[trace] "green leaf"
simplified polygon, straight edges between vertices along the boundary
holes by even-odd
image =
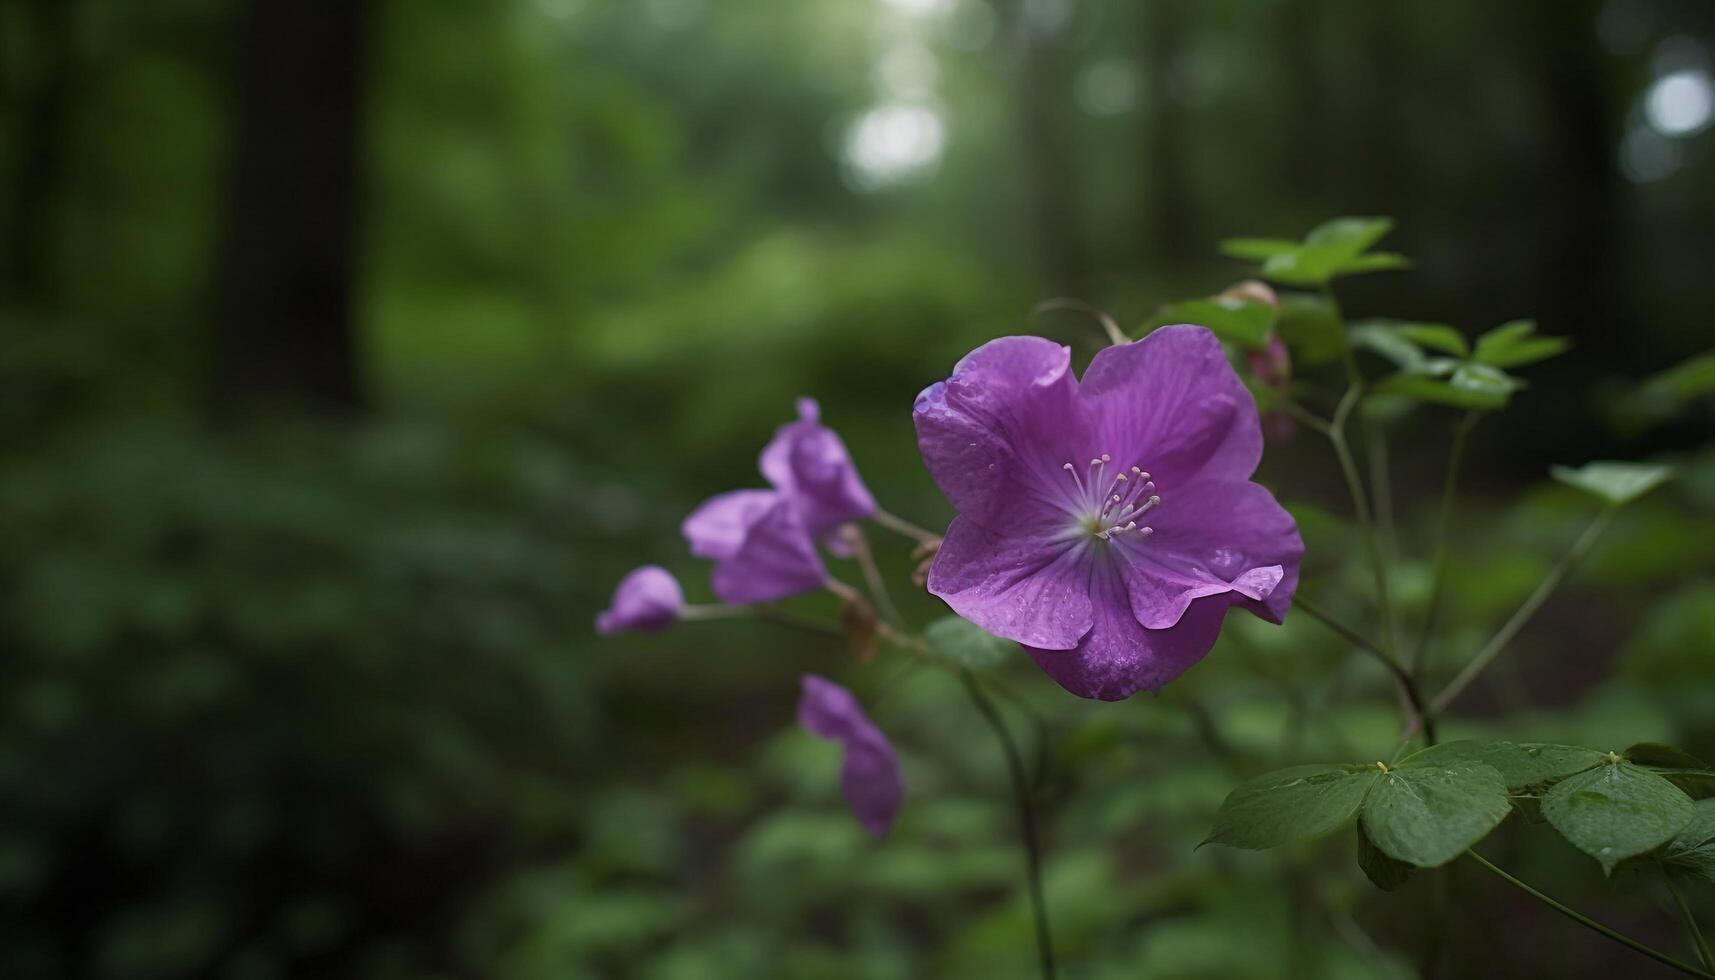
[[[1646,742],[1635,744],[1626,749],[1623,755],[1629,761],[1641,766],[1661,768],[1699,770],[1707,769],[1709,765],[1697,757],[1676,748],[1662,744]]]
[[[1397,395],[1424,402],[1462,408],[1493,410],[1505,407],[1516,385],[1504,375],[1499,379],[1476,374],[1467,369],[1486,367],[1462,362],[1451,377],[1444,379],[1421,372],[1438,367],[1430,362],[1425,362],[1418,371],[1405,371],[1386,378],[1375,387],[1375,391],[1382,394]]]
[[[1306,365],[1328,363],[1339,359],[1346,349],[1347,339],[1333,308],[1323,297],[1311,295],[1287,295],[1282,298],[1277,323],[1277,330],[1297,362]]]
[[[1275,324],[1276,312],[1273,307],[1259,301],[1229,297],[1191,300],[1161,307],[1146,324],[1145,332],[1167,324],[1188,323],[1206,326],[1220,338],[1250,349],[1260,349],[1266,345]]]
[[[1262,262],[1274,255],[1297,249],[1301,243],[1288,239],[1264,238],[1234,238],[1225,240],[1220,243],[1220,251],[1227,256],[1247,261]]]
[[[1684,868],[1715,883],[1715,798],[1697,801],[1691,819],[1660,852],[1661,861]]]
[[[1339,264],[1334,271],[1336,276],[1356,275],[1370,272],[1389,271],[1411,268],[1412,264],[1408,258],[1397,253],[1378,252],[1361,255]]]
[[[1233,790],[1223,802],[1215,818],[1215,825],[1205,842],[1249,849],[1264,849],[1328,834],[1349,822],[1357,812],[1371,786],[1381,775],[1380,768],[1345,765],[1311,765],[1288,768],[1260,776]]]
[[[1417,342],[1398,329],[1398,325],[1380,321],[1365,321],[1351,325],[1348,331],[1348,337],[1352,347],[1373,352],[1390,361],[1403,370],[1412,371],[1424,363],[1425,357]]]
[[[1400,765],[1425,766],[1481,763],[1493,767],[1501,776],[1509,792],[1527,792],[1566,777],[1595,767],[1605,759],[1605,753],[1583,747],[1545,743],[1516,743],[1508,741],[1490,741],[1460,740],[1440,744],[1420,751],[1406,758]]]
[[[930,623],[923,631],[923,637],[929,653],[934,658],[953,667],[977,670],[989,669],[1005,661],[1017,647],[1015,643],[992,635],[964,619],[952,615],[942,617]]]
[[[1393,328],[1397,333],[1420,346],[1436,350],[1461,358],[1468,357],[1469,347],[1463,335],[1455,328],[1447,324],[1406,322],[1394,324]]]
[[[1326,222],[1313,229],[1304,240],[1305,245],[1337,249],[1349,256],[1355,256],[1367,250],[1389,232],[1393,226],[1393,219],[1386,217],[1339,217]]]
[[[1532,336],[1536,328],[1535,321],[1519,320],[1507,323],[1478,337],[1473,356],[1479,362],[1501,368],[1520,366],[1556,356],[1568,348],[1570,342],[1563,338]]]
[[[1593,494],[1616,506],[1626,503],[1654,489],[1673,477],[1677,471],[1669,465],[1604,461],[1594,461],[1576,469],[1563,466],[1552,467],[1550,472],[1553,479]]]
[[[1308,286],[1325,284],[1332,278],[1337,268],[1346,258],[1329,250],[1302,247],[1293,250],[1272,255],[1263,263],[1261,271],[1266,278],[1288,285]]]
[[[1392,858],[1375,846],[1360,824],[1357,832],[1359,865],[1371,882],[1384,891],[1393,891],[1403,886],[1418,870],[1415,866]]]
[[[1360,820],[1362,829],[1382,852],[1393,858],[1420,867],[1433,867],[1451,861],[1488,834],[1511,810],[1506,784],[1500,773],[1487,764],[1424,765],[1407,762],[1384,774],[1366,799]]]
[[[1690,821],[1695,811],[1693,801],[1665,778],[1627,762],[1616,761],[1562,780],[1542,796],[1542,811],[1548,822],[1577,847],[1598,860],[1607,873],[1622,860],[1651,850],[1674,838]]]

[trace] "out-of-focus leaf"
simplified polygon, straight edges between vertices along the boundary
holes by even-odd
[[[1353,347],[1370,351],[1387,359],[1403,370],[1412,371],[1424,362],[1425,357],[1417,342],[1397,329],[1397,325],[1381,321],[1364,321],[1352,325],[1348,331],[1349,341]]]
[[[1485,365],[1460,364],[1452,377],[1443,379],[1422,373],[1402,372],[1383,380],[1373,389],[1378,393],[1411,398],[1418,401],[1461,408],[1492,410],[1504,408],[1517,385],[1513,380],[1503,375],[1498,378],[1468,371]]]
[[[1537,326],[1531,319],[1508,322],[1478,337],[1472,357],[1477,361],[1500,368],[1522,366],[1555,356],[1567,349],[1569,342],[1565,338],[1532,336]]]
[[[1331,362],[1339,359],[1346,348],[1347,339],[1333,308],[1323,297],[1311,295],[1287,295],[1282,297],[1277,324],[1277,329],[1282,339],[1288,346],[1297,362],[1308,366]]]
[[[1300,243],[1289,239],[1261,238],[1234,238],[1225,240],[1220,243],[1220,251],[1227,256],[1247,261],[1262,262],[1274,255],[1297,249]]]
[[[1339,217],[1327,221],[1313,229],[1305,237],[1304,244],[1341,250],[1347,255],[1354,256],[1364,252],[1388,233],[1393,228],[1393,220],[1388,217]]]
[[[1334,271],[1336,276],[1361,274],[1371,272],[1400,270],[1411,268],[1411,260],[1401,254],[1388,252],[1379,252],[1361,255],[1339,264]]]
[[[1188,323],[1206,326],[1220,338],[1250,349],[1259,349],[1265,346],[1275,325],[1276,311],[1270,305],[1254,300],[1232,297],[1191,300],[1163,306],[1146,323],[1144,332],[1169,324]]]
[[[973,624],[957,616],[944,616],[930,623],[924,631],[923,637],[931,656],[953,667],[980,670],[991,668],[1005,661],[1017,647],[1015,643],[992,635]]]
[[[1469,347],[1463,335],[1449,324],[1406,322],[1391,325],[1395,332],[1420,346],[1436,350],[1461,358],[1469,356]]]
[[[1451,861],[1488,834],[1511,811],[1505,780],[1493,767],[1482,763],[1436,764],[1411,760],[1382,775],[1364,802],[1360,823],[1363,831],[1387,856],[1420,867],[1433,867]]]
[[[1662,768],[1689,769],[1695,770],[1708,768],[1708,764],[1697,757],[1671,746],[1652,742],[1645,742],[1629,746],[1623,754],[1627,760],[1641,766]]]
[[[1660,852],[1660,857],[1665,863],[1682,867],[1715,883],[1715,799],[1706,799],[1697,802],[1691,819]]]
[[[1564,466],[1551,467],[1551,475],[1555,480],[1593,494],[1613,505],[1621,505],[1639,497],[1675,476],[1675,469],[1669,465],[1605,461],[1594,461],[1576,469]]]
[[[1516,743],[1508,741],[1459,740],[1440,744],[1420,751],[1406,758],[1401,765],[1426,766],[1482,763],[1493,767],[1501,776],[1509,792],[1524,792],[1597,766],[1605,757],[1604,753],[1583,747],[1543,743]]]
[[[1223,802],[1217,814],[1214,828],[1205,842],[1249,849],[1267,849],[1296,841],[1322,836],[1348,823],[1357,812],[1371,786],[1382,774],[1379,768],[1348,765],[1306,765],[1265,774],[1235,789]]]
[[[1230,256],[1260,263],[1264,277],[1288,285],[1321,286],[1340,276],[1408,267],[1410,263],[1405,257],[1392,253],[1368,253],[1368,249],[1392,228],[1392,220],[1387,218],[1344,217],[1334,219],[1316,227],[1300,243],[1279,239],[1247,238],[1226,240],[1221,251]]]
[[[1664,778],[1625,761],[1615,761],[1562,780],[1542,796],[1542,812],[1548,822],[1580,849],[1599,861],[1607,873],[1619,862],[1662,845],[1686,827],[1696,811],[1692,799]]]

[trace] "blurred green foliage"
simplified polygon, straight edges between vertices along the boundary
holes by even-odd
[[[1001,759],[946,677],[857,668],[839,647],[744,624],[596,644],[590,620],[627,567],[661,560],[707,597],[675,526],[704,495],[757,482],[753,453],[801,394],[816,394],[886,506],[930,526],[949,516],[913,454],[909,399],[982,339],[1031,329],[1090,351],[1102,338],[1076,315],[1027,318],[1035,301],[1071,290],[1136,324],[1162,304],[1214,293],[1243,273],[1215,248],[1231,235],[1295,236],[1331,213],[1393,213],[1415,267],[1338,283],[1351,312],[1475,329],[1530,314],[1572,341],[1477,439],[1433,673],[1448,676],[1528,592],[1588,518],[1592,502],[1543,478],[1548,464],[1686,454],[1683,477],[1620,513],[1577,577],[1447,724],[1451,735],[1715,751],[1715,470],[1703,373],[1671,366],[1707,347],[1714,240],[1707,132],[1671,138],[1649,127],[1647,97],[1658,77],[1708,58],[1711,12],[1659,0],[1458,5],[1249,0],[1206,2],[375,0],[369,39],[356,328],[374,413],[359,420],[209,417],[210,310],[237,104],[231,88],[236,0],[0,0],[0,207],[7,289],[0,301],[0,976],[114,978],[1028,977],[1031,939]],[[1045,721],[1006,708],[1042,759],[1036,789],[1049,837],[1049,894],[1064,958],[1078,977],[1409,977],[1429,958],[1423,877],[1384,897],[1363,878],[1346,837],[1266,855],[1194,850],[1228,789],[1272,767],[1381,752],[1398,734],[1387,678],[1306,620],[1280,629],[1235,619],[1209,661],[1163,694],[1111,706],[1074,702],[1016,656],[993,672]],[[895,836],[870,842],[838,800],[836,750],[790,724],[798,672],[851,681],[903,752],[911,796]],[[1593,976],[1636,965],[1621,952],[1575,942],[1456,865],[1441,975]],[[1290,502],[1310,544],[1305,576],[1333,608],[1363,617],[1351,529],[1320,445],[1272,446],[1262,476]],[[1497,842],[1519,874],[1639,935],[1670,945],[1645,883],[1606,884],[1567,845],[1505,825]],[[1394,421],[1401,613],[1419,622],[1429,598],[1423,547],[1449,410]],[[1292,298],[1280,324],[1302,372],[1329,371],[1341,341],[1323,298]],[[918,624],[945,611],[920,593],[901,603]],[[900,580],[913,562],[891,541],[881,561]]]

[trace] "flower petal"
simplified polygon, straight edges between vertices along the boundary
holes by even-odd
[[[742,545],[748,529],[757,519],[780,499],[779,494],[771,490],[738,490],[718,495],[706,501],[682,522],[681,529],[692,554],[698,557],[717,560],[733,557]]]
[[[861,479],[845,446],[837,434],[819,422],[819,407],[813,399],[805,398],[798,401],[799,420],[780,427],[759,457],[759,468],[776,490],[793,498],[812,535],[819,537],[841,524],[869,517],[876,511],[876,502]]]
[[[1294,520],[1263,486],[1250,482],[1224,481],[1195,484],[1162,494],[1162,502],[1147,514],[1153,533],[1147,537],[1118,539],[1130,604],[1140,624],[1159,630],[1177,624],[1194,600],[1234,592],[1255,613],[1278,624],[1284,616],[1296,586],[1303,545]]]
[[[1149,471],[1159,487],[1170,489],[1208,479],[1241,480],[1250,477],[1260,460],[1263,443],[1255,402],[1232,368],[1213,333],[1202,326],[1177,325],[1160,328],[1135,343],[1105,348],[1096,355],[1079,385],[1086,411],[1094,421],[1094,444],[1127,466],[1138,465]]]
[[[628,574],[618,583],[610,607],[597,616],[597,631],[604,635],[628,630],[657,631],[665,629],[674,623],[684,605],[683,591],[672,574],[658,566],[642,566]]]
[[[1027,527],[1003,537],[962,515],[951,523],[929,573],[928,590],[943,599],[961,616],[994,635],[1043,648],[1066,650],[1076,646],[1091,624],[1091,599],[1088,586],[1088,544],[1056,539],[1044,530],[1032,534]]]
[[[936,483],[961,515],[981,524],[994,525],[1034,486],[1049,486],[1065,477],[1059,466],[1070,460],[1062,450],[1068,429],[1077,420],[1076,385],[1070,370],[1070,349],[1038,337],[1015,336],[996,339],[971,352],[957,364],[951,377],[922,391],[912,408],[920,451]]]
[[[712,577],[713,591],[723,602],[736,605],[770,601],[821,589],[828,577],[814,544],[791,500],[783,496],[778,497],[745,528],[743,540],[734,554],[717,562]]]
[[[1166,629],[1145,629],[1131,612],[1122,575],[1115,562],[1097,562],[1092,570],[1091,587],[1095,616],[1093,627],[1073,651],[1025,647],[1040,667],[1066,690],[1081,697],[1111,701],[1125,699],[1140,690],[1156,690],[1175,679],[1203,658],[1214,645],[1231,599],[1221,596],[1194,601],[1175,625]]]
[[[882,838],[890,829],[903,803],[904,783],[896,752],[885,736],[870,720],[849,690],[817,675],[806,674],[801,677],[802,692],[797,709],[798,720],[807,730],[820,737],[841,742],[844,748],[841,772],[842,793],[862,825],[874,836]]]

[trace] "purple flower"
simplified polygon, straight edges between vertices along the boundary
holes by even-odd
[[[769,601],[820,589],[829,578],[802,518],[790,497],[771,490],[739,490],[716,496],[705,502],[681,524],[692,554],[716,561],[711,584],[718,599],[729,604],[745,604]]]
[[[1253,378],[1261,384],[1276,390],[1285,390],[1291,379],[1291,358],[1287,347],[1278,334],[1271,334],[1267,343],[1261,350],[1247,352],[1247,361]]]
[[[804,398],[797,401],[798,421],[782,425],[760,455],[759,468],[768,481],[780,492],[793,500],[811,535],[820,539],[839,525],[869,517],[877,511],[876,502],[860,478],[843,442],[832,430],[819,423],[819,407],[813,399]]]
[[[596,622],[598,632],[604,635],[630,630],[654,632],[666,629],[676,621],[684,605],[684,598],[680,585],[669,572],[659,566],[649,565],[634,569],[619,582],[609,608],[598,615]]]
[[[1263,487],[1248,481],[1261,457],[1262,441],[1255,405],[1207,328],[1179,324],[1097,354],[1080,383],[1071,373],[1069,349],[1035,337],[1007,337],[990,342],[960,360],[951,378],[920,393],[914,408],[920,450],[935,480],[958,511],[932,567],[927,586],[962,616],[991,633],[1021,642],[1051,677],[1077,695],[1113,701],[1170,682],[1202,658],[1214,644],[1227,608],[1237,604],[1273,623],[1282,621],[1296,586],[1302,546],[1294,521]]]
[[[841,775],[842,792],[860,823],[878,839],[888,833],[902,805],[904,790],[903,778],[896,752],[886,738],[868,718],[849,690],[822,677],[806,673],[801,680],[802,692],[797,709],[798,721],[810,732],[820,737],[841,742],[844,747]]]

